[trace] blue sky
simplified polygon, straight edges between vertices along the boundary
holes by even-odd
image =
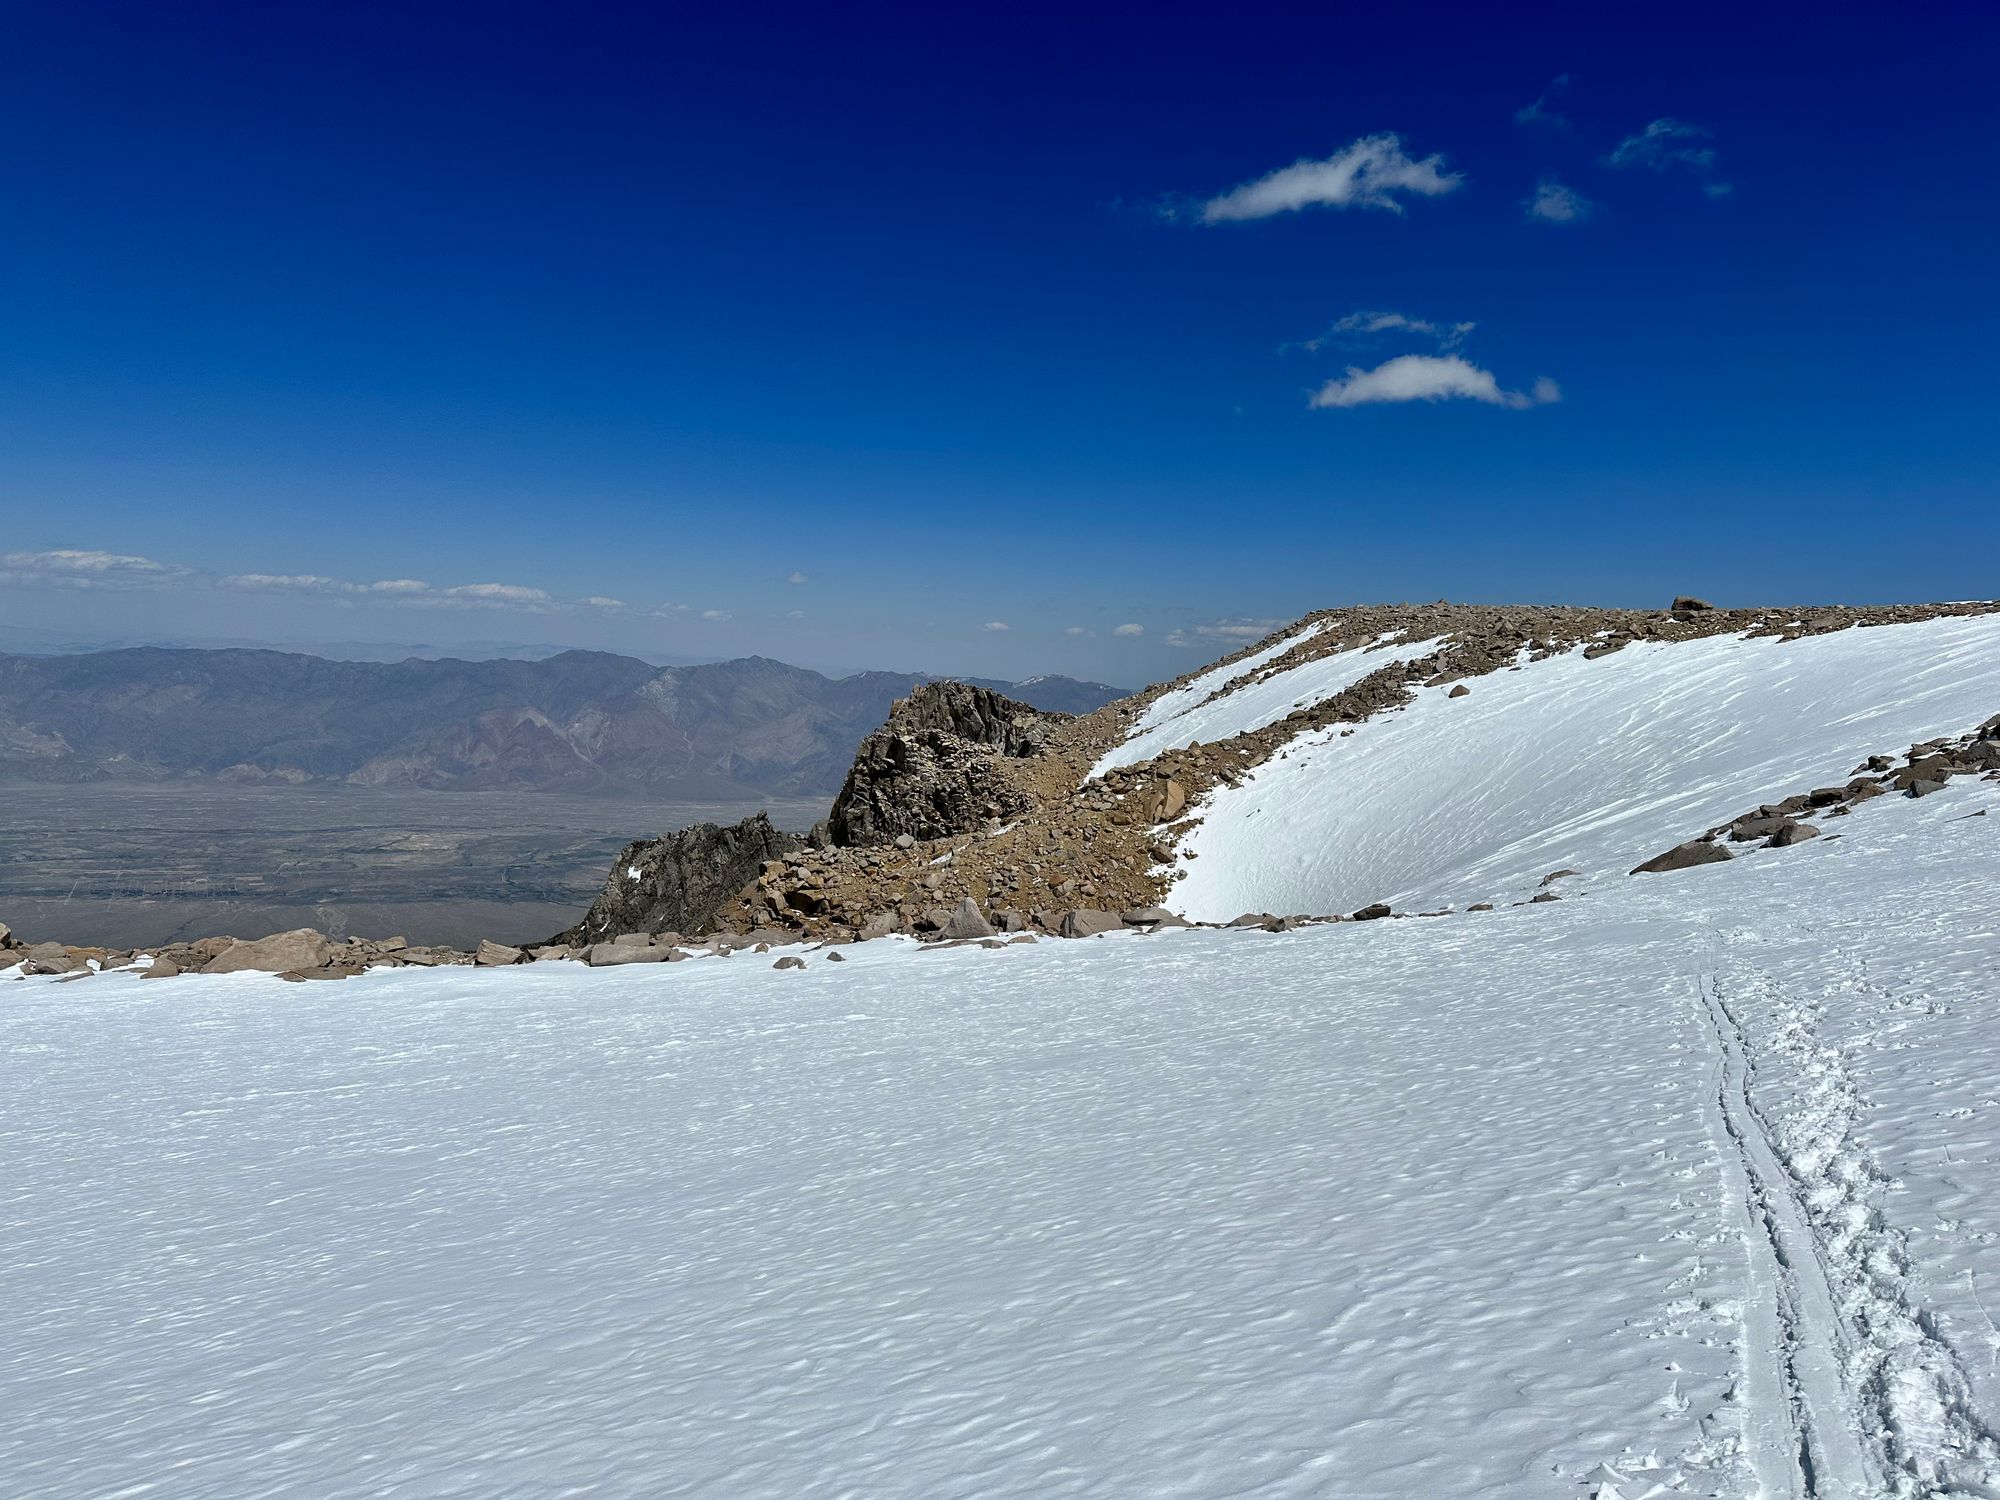
[[[2000,22],[1987,6],[1477,7],[711,7],[104,5],[15,6],[0,81],[0,623],[127,636],[554,641],[693,658],[761,652],[811,664],[1152,680],[1209,659],[1266,621],[1345,601],[1433,598],[1656,604],[1678,591],[1744,603],[1988,596],[2000,553],[2000,422],[1994,421]]]

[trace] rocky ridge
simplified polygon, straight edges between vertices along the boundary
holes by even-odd
[[[574,958],[605,965],[802,942],[831,945],[903,932],[939,942],[1005,943],[1011,935],[1085,936],[1121,928],[1148,931],[1179,922],[1167,911],[1179,841],[1205,793],[1240,780],[1303,733],[1399,709],[1419,686],[1451,684],[1453,697],[1476,691],[1480,676],[1577,647],[1594,660],[1639,641],[1672,641],[1735,633],[1791,639],[1839,630],[2000,611],[2000,603],[1727,611],[1684,596],[1665,612],[1535,606],[1387,605],[1318,612],[1216,664],[1079,717],[1041,713],[978,686],[932,683],[893,706],[888,723],[865,740],[831,817],[806,840],[780,833],[760,818],[727,830],[710,827],[628,846],[585,922],[527,953],[486,944],[487,956],[427,953],[389,943],[329,946],[319,969],[351,973],[356,965]],[[1192,743],[1092,778],[1091,771],[1158,696],[1289,639],[1294,642],[1256,672],[1257,681],[1322,657],[1399,640],[1439,641],[1426,656],[1385,662],[1345,690],[1249,732],[1210,744]],[[1940,773],[1995,772],[1997,718],[1959,741],[1914,746],[1905,766],[1875,756],[1845,788],[1815,790],[1757,810],[1639,867],[1643,872],[1729,857],[1716,840],[1757,837],[1783,845],[1811,837],[1796,815],[1819,807],[1836,817],[1855,801],[1893,788],[1920,797]],[[1234,924],[1280,929],[1306,922],[1403,916],[1377,904],[1340,917],[1247,913]],[[183,955],[196,967],[229,959],[226,947]]]

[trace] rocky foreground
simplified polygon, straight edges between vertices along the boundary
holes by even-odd
[[[1079,717],[1040,711],[979,685],[934,681],[896,702],[886,723],[863,740],[828,818],[805,835],[781,831],[761,814],[731,827],[703,825],[627,846],[583,920],[543,944],[522,948],[485,941],[472,951],[412,946],[400,939],[340,941],[306,929],[249,941],[216,938],[157,949],[148,975],[257,969],[300,979],[342,977],[378,967],[578,961],[604,967],[804,943],[832,947],[899,933],[946,944],[1074,936],[1182,924],[1170,909],[1180,849],[1205,795],[1241,780],[1309,730],[1356,724],[1408,704],[1417,688],[1447,684],[1453,698],[1477,692],[1480,677],[1581,647],[1593,659],[1638,643],[1738,634],[1789,638],[1999,610],[1992,604],[1722,611],[1688,598],[1661,612],[1446,604],[1377,606],[1322,612],[1225,661],[1260,659],[1253,676],[1262,682],[1334,653],[1381,652],[1382,665],[1345,688],[1248,732],[1166,748],[1130,765],[1106,762],[1157,698],[1192,681],[1196,673]],[[1817,836],[1821,819],[1888,791],[1921,798],[1955,774],[2000,778],[2000,715],[1965,735],[1871,756],[1842,787],[1771,788],[1775,800],[1661,854],[1635,849],[1636,875],[1719,861],[1748,840],[1782,848]],[[134,962],[140,955],[52,943],[23,946],[0,927],[0,944],[30,972],[85,974]],[[1403,915],[1376,901],[1347,914],[1242,914],[1235,924],[1272,927]]]

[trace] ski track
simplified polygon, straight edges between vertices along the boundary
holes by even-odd
[[[924,955],[885,941],[787,975],[748,955],[649,969],[404,970],[297,987],[260,975],[0,982],[0,1493],[40,1500],[246,1500],[250,1497],[1115,1497],[1517,1500],[1991,1500],[2000,1493],[2000,1327],[2000,849],[2000,786],[1963,780],[1924,800],[1877,798],[1813,843],[1481,915],[1266,932],[1196,932]]]

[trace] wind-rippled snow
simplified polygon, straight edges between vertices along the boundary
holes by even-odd
[[[1853,1433],[1874,1494],[1991,1493],[2000,1291],[2000,815],[2000,787],[1966,780],[1920,802],[1882,798],[1842,820],[1841,837],[1670,875],[1595,883],[1557,905],[1276,933],[1207,931],[943,953],[882,941],[782,974],[750,954],[655,968],[394,971],[306,986],[257,975],[0,982],[0,1290],[0,1489],[23,1496],[1303,1496],[1378,1497],[1747,1495],[1802,1451],[1793,1420]],[[1782,1294],[1757,1202],[1815,1247],[1830,1328]],[[1792,1390],[1777,1340],[1842,1351],[1831,1385]]]

